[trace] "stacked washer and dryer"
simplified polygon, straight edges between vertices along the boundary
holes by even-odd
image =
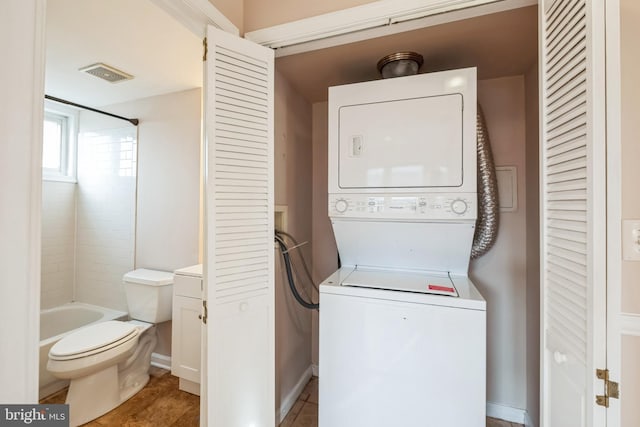
[[[444,427],[478,427],[486,425],[486,302],[467,275],[477,216],[476,137],[476,68],[470,68],[333,87],[329,89],[329,212],[342,267],[320,284],[319,351],[319,427],[431,426]]]

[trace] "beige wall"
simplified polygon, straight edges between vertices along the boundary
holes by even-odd
[[[336,11],[374,2],[375,0],[330,0],[310,2],[311,1],[279,0],[209,0],[209,2],[228,18],[240,31],[240,35],[251,31]]]
[[[637,164],[640,157],[640,100],[640,85],[637,80],[640,69],[640,53],[637,44],[640,39],[640,3],[636,0],[622,0],[620,5],[621,9],[621,45],[622,77],[621,82],[622,104],[622,219],[640,219],[640,193],[637,188],[640,181],[640,169]],[[640,314],[640,262],[634,261],[622,261],[622,312]]]
[[[636,0],[620,0],[621,20],[621,58],[622,74],[621,83],[622,105],[622,219],[640,219],[640,193],[637,186],[640,181],[640,169],[637,164],[640,157],[640,86],[637,79],[640,69],[640,53],[637,44],[640,39],[640,3]],[[640,425],[640,368],[640,336],[622,335],[622,361],[620,382],[622,395],[621,406],[621,427],[634,427]],[[640,261],[622,261],[622,311],[634,315],[640,315]]]
[[[244,22],[243,24],[244,16],[244,7],[245,2],[242,0],[208,0],[213,5],[233,23],[240,31],[241,36],[244,32]]]
[[[518,76],[478,82],[478,100],[484,111],[496,166],[515,166],[517,170],[517,189],[518,209],[514,212],[501,212],[498,237],[494,246],[487,254],[471,263],[469,275],[487,301],[487,401],[524,410],[526,406],[526,269],[527,260],[526,245],[525,138],[524,76]]]
[[[526,240],[526,251],[527,255],[526,276],[526,408],[534,426],[539,425],[540,361],[540,297],[539,228],[539,120],[538,69],[537,63],[525,75],[526,140]]]
[[[244,0],[244,31],[247,32],[313,16],[331,12],[373,2],[374,0],[336,0],[314,1],[284,0]],[[214,4],[219,2],[222,3],[222,0],[209,0]],[[228,0],[227,1],[232,2],[235,0]]]
[[[524,76],[479,81],[478,90],[479,101],[484,109],[496,165],[517,166],[519,208],[515,213],[501,213],[498,239],[494,248],[483,257],[472,263],[470,274],[488,302],[488,401],[522,409],[526,406],[526,290],[527,270],[525,169],[525,99]],[[315,280],[322,280],[337,268],[335,242],[327,214],[327,103],[318,103],[313,105],[313,165],[314,169],[313,196],[313,256]],[[314,346],[313,361],[317,364],[317,333],[314,328]]]
[[[312,225],[313,235],[312,242],[313,272],[314,280],[318,283],[325,279],[338,268],[337,257],[337,249],[331,224],[328,215],[328,109],[327,102],[313,104],[313,216]],[[312,352],[314,365],[318,366],[318,312],[313,314],[313,327]]]
[[[299,243],[311,241],[311,161],[311,106],[305,99],[298,95],[280,73],[276,72],[275,79],[275,204],[287,206],[287,218],[286,231],[294,236]],[[276,395],[276,408],[279,408],[311,366],[311,311],[300,306],[291,294],[284,270],[280,251],[276,250]],[[291,256],[296,271],[303,272],[298,258],[302,253],[310,266],[311,262],[311,246],[307,244],[292,251]],[[296,282],[303,295],[310,293],[310,286],[305,279],[296,275]]]
[[[621,381],[622,404],[621,407],[621,427],[637,427],[640,423],[640,408],[637,407],[640,400],[640,337],[636,336],[623,336],[622,341],[622,363],[621,370],[623,374]]]

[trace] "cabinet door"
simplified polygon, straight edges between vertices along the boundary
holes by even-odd
[[[174,299],[172,333],[172,374],[184,379],[200,384],[201,348],[201,321],[200,317],[202,304],[200,299],[186,297],[175,295]]]

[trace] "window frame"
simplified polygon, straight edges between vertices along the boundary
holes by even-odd
[[[79,114],[79,110],[68,106],[47,100],[45,102],[43,122],[48,120],[60,122],[62,126],[60,148],[60,168],[47,168],[42,165],[42,176],[45,181],[77,182],[77,147]]]

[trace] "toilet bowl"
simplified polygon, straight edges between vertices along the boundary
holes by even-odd
[[[55,344],[49,352],[48,371],[58,378],[71,380],[66,401],[70,409],[70,426],[76,426],[92,420],[110,411],[134,395],[148,383],[151,355],[157,343],[156,329],[154,324],[171,319],[170,300],[167,308],[167,298],[171,298],[170,286],[174,280],[171,273],[140,269],[129,273],[124,278],[125,290],[132,320],[128,321],[109,321],[88,326],[69,335]],[[133,292],[129,292],[129,288],[133,288]]]

